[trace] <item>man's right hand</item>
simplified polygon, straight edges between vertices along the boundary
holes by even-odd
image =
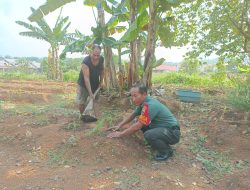
[[[95,100],[95,98],[93,94],[90,94],[90,98],[94,100]]]
[[[113,127],[106,129],[109,131],[118,131],[120,128],[120,126],[113,126]]]

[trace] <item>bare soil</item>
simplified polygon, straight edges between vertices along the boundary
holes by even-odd
[[[197,190],[204,189],[208,190],[212,189],[239,190],[250,189],[250,112],[234,109],[226,103],[224,92],[216,91],[211,95],[207,94],[207,89],[200,89],[203,93],[203,100],[198,104],[178,102],[173,94],[174,86],[165,86],[166,92],[160,99],[165,102],[176,115],[181,124],[182,137],[180,143],[174,146],[174,155],[170,160],[163,162],[155,162],[152,158],[152,154],[143,139],[141,131],[132,136],[119,139],[110,139],[106,138],[108,128],[115,124],[131,111],[133,107],[127,97],[110,99],[103,91],[96,103],[96,109],[99,120],[95,123],[84,123],[79,120],[78,111],[74,102],[76,88],[75,84],[62,82],[9,80],[0,79],[0,190],[84,190],[94,189],[117,190],[149,190],[188,189]]]

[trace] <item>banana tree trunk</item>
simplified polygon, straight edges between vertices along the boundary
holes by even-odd
[[[53,62],[53,58],[51,49],[49,49],[48,52],[48,62],[47,60],[48,64],[47,79],[52,79],[52,72]]]
[[[117,83],[116,72],[115,65],[113,60],[113,56],[112,49],[110,46],[104,46],[104,50],[105,64],[105,70],[104,81],[105,83],[107,88],[113,88],[117,87]],[[98,3],[97,7],[98,13],[98,21],[101,25],[103,27],[105,26],[105,22],[104,11],[102,6],[101,3]],[[108,36],[107,33],[105,33],[102,35],[106,37]]]
[[[144,65],[143,83],[149,88],[150,88],[152,84],[151,80],[152,76],[152,69],[153,59],[155,51],[156,35],[156,17],[157,11],[156,4],[156,0],[149,0],[149,14],[150,16],[148,28],[148,32],[146,48],[145,54]]]
[[[59,63],[58,60],[58,50],[59,49],[55,48],[55,65],[56,69],[55,73],[56,77],[56,80],[60,79]]]
[[[129,70],[128,77],[129,79],[128,84],[130,88],[134,83],[138,81],[138,67],[137,62],[138,64],[137,55],[137,44],[136,39],[132,41],[131,40],[130,45],[131,53],[129,67],[128,72]],[[130,0],[130,24],[131,24],[135,21],[137,13],[137,9],[136,11],[137,5],[137,0]]]

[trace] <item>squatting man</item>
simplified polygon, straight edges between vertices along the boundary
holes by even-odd
[[[151,97],[147,95],[147,89],[145,85],[138,83],[131,88],[130,92],[133,103],[138,107],[132,113],[121,122],[117,126],[113,127],[114,132],[112,132],[106,137],[113,138],[117,138],[132,134],[140,130],[142,131],[147,142],[151,147],[153,149],[157,151],[157,153],[154,158],[157,161],[161,161],[169,159],[172,155],[173,151],[170,145],[178,143],[180,139],[180,129],[178,121],[168,108],[156,99]],[[127,124],[128,124],[136,118],[138,117],[137,121],[133,123],[127,128],[122,131],[117,131]]]

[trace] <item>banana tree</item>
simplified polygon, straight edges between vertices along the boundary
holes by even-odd
[[[69,34],[68,35],[67,30],[70,25],[70,22],[68,21],[68,17],[63,18],[61,15],[62,10],[61,10],[56,22],[54,28],[51,29],[47,22],[42,18],[36,22],[38,26],[34,26],[25,22],[21,21],[16,21],[16,23],[28,29],[29,31],[19,33],[20,35],[34,38],[48,42],[50,45],[50,47],[48,51],[48,65],[50,69],[49,68],[48,78],[51,79],[62,79],[62,77],[60,69],[60,64],[59,60],[58,55],[59,46],[67,44],[74,40],[73,35],[74,34]],[[35,9],[31,8],[31,9],[34,14],[35,10]]]

